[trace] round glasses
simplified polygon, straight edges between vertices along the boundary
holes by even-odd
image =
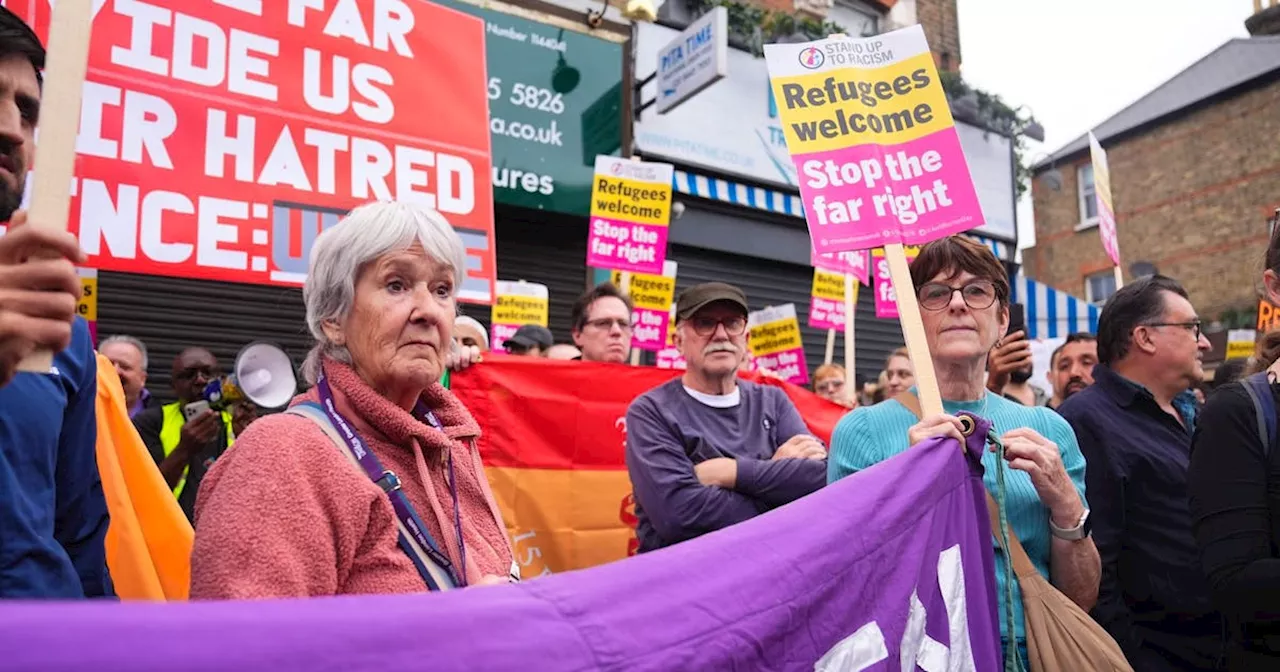
[[[963,300],[970,309],[977,310],[986,309],[994,304],[997,297],[994,284],[985,280],[978,280],[967,283],[959,288],[940,283],[927,283],[921,287],[918,297],[920,305],[926,310],[935,311],[945,310],[950,304],[954,292],[960,292]]]

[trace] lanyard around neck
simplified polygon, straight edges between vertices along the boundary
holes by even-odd
[[[367,476],[387,494],[399,521],[433,562],[450,574],[457,586],[465,586],[465,572],[466,554],[461,525],[461,519],[452,454],[446,453],[449,487],[452,501],[455,529],[462,569],[456,571],[450,561],[437,545],[402,491],[400,481],[394,473],[385,469],[360,436],[336,408],[331,389],[325,377],[321,375],[316,385],[322,407],[331,422],[339,429],[339,433]],[[413,417],[443,432],[443,427],[437,417],[420,400],[414,408]]]

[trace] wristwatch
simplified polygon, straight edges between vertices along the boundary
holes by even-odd
[[[1089,509],[1085,509],[1077,524],[1072,528],[1062,528],[1057,526],[1053,523],[1052,518],[1049,521],[1049,526],[1052,534],[1057,538],[1070,541],[1075,541],[1083,539],[1087,537],[1091,534],[1091,528],[1090,513]]]

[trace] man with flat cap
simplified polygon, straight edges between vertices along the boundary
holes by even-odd
[[[539,357],[545,357],[547,352],[555,342],[551,331],[545,327],[535,324],[525,324],[517,329],[515,333],[502,344],[509,354]]]
[[[682,376],[646,392],[631,403],[626,416],[626,461],[634,492],[640,553],[660,548],[736,524],[801,497],[825,486],[826,448],[810,434],[797,410],[782,390],[740,379],[737,370],[747,351],[747,300],[741,289],[722,283],[705,283],[687,289],[677,300],[674,343],[689,365]]]

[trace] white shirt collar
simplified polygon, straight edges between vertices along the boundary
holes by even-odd
[[[683,388],[689,395],[699,402],[707,406],[714,408],[732,408],[739,405],[741,396],[740,391],[740,386],[735,385],[731,393],[723,395],[712,395],[701,392],[684,385]]]

